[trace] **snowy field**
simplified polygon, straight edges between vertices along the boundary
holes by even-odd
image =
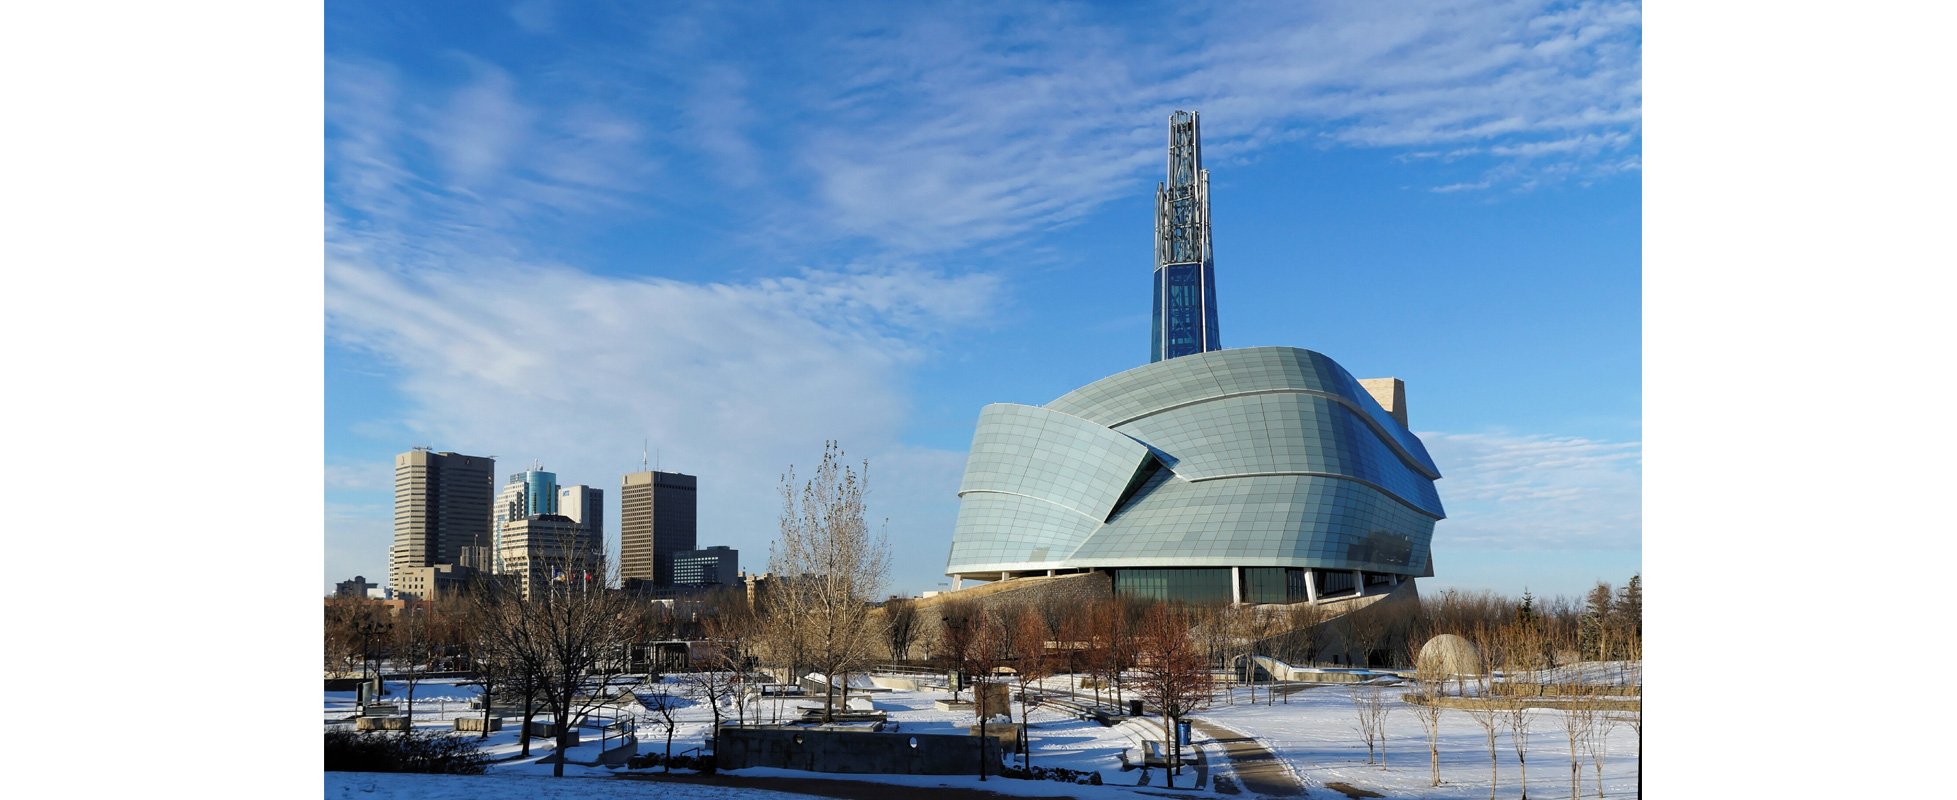
[[[1392,709],[1387,717],[1386,766],[1369,763],[1347,686],[1319,686],[1300,690],[1271,705],[1262,689],[1254,706],[1240,688],[1232,706],[1224,697],[1194,717],[1247,734],[1272,752],[1312,797],[1342,797],[1326,785],[1335,783],[1393,798],[1488,798],[1490,759],[1485,733],[1465,711],[1450,709],[1441,715],[1441,786],[1431,786],[1425,733],[1411,706],[1398,702],[1399,688],[1386,689]],[[1162,791],[1160,770],[1151,770],[1153,786],[1141,787],[1142,770],[1121,770],[1119,753],[1161,735],[1157,722],[1127,721],[1110,729],[1060,710],[1035,707],[1031,714],[1034,765],[1100,772],[1105,787],[994,778],[980,785],[975,777],[929,776],[821,775],[785,770],[749,769],[734,774],[821,779],[866,780],[923,787],[964,786],[1011,794],[1092,798],[1135,798]],[[474,781],[520,781],[492,796],[557,797],[530,785],[553,768],[536,760],[553,752],[550,740],[533,739],[529,758],[518,757],[517,718],[506,715],[506,730],[488,735],[483,750],[495,761],[488,776],[393,776],[328,773],[326,797],[458,797]],[[962,733],[976,721],[970,711],[938,711],[933,702],[947,697],[943,691],[890,691],[850,696],[851,707],[884,710],[904,733]],[[1539,798],[1569,795],[1569,750],[1559,711],[1533,710],[1527,755],[1529,787]],[[481,715],[466,709],[475,687],[433,680],[416,686],[416,729],[449,730],[455,717]],[[1637,739],[1628,723],[1619,723],[1612,732],[1602,780],[1606,798],[1635,796]],[[691,701],[678,711],[671,752],[691,755],[710,731],[712,715],[704,705]],[[622,712],[639,720],[639,753],[664,753],[666,730],[658,715],[628,703]],[[1521,774],[1509,733],[1498,736],[1499,797],[1521,796]],[[749,721],[798,717],[798,706],[819,704],[820,698],[787,698],[748,705]],[[661,783],[660,792],[682,798],[756,797],[770,792]],[[1222,747],[1199,733],[1195,744],[1204,750],[1211,777],[1235,777]],[[326,725],[340,724],[355,711],[352,692],[327,692],[324,711]],[[613,791],[632,791],[643,797],[646,787],[630,783],[600,790],[577,780],[579,796],[603,798]],[[1596,797],[1596,774],[1586,752],[1582,764],[1582,797]],[[571,760],[596,761],[599,747],[588,728],[585,743],[570,753]],[[617,774],[609,769],[566,765],[566,776],[607,777]],[[1050,691],[1068,692],[1074,679],[1062,676],[1045,682]],[[405,686],[391,683],[389,700],[405,707]],[[1186,786],[1193,777],[1187,769],[1177,786]],[[723,706],[723,719],[733,719],[733,707]]]
[[[1301,690],[1269,706],[1263,691],[1254,707],[1240,690],[1237,706],[1214,706],[1197,717],[1254,736],[1311,789],[1338,782],[1395,798],[1474,799],[1488,797],[1491,765],[1485,731],[1464,710],[1448,709],[1441,714],[1439,743],[1442,786],[1432,787],[1426,733],[1412,706],[1397,702],[1401,689],[1390,687],[1385,690],[1394,701],[1386,718],[1386,765],[1367,764],[1367,747],[1359,734],[1350,689],[1344,686],[1322,686]],[[1528,712],[1531,720],[1527,754],[1530,795],[1548,798],[1569,797],[1570,750],[1560,711],[1536,709]],[[1602,773],[1605,797],[1636,796],[1637,738],[1629,723],[1618,723],[1608,737],[1609,749]],[[1498,736],[1499,797],[1521,796],[1520,767],[1510,734],[1504,729]],[[1581,744],[1581,797],[1596,798],[1596,772]]]

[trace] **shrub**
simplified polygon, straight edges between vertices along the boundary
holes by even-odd
[[[671,764],[672,768],[692,769],[704,774],[712,775],[716,769],[716,758],[712,755],[691,756],[682,754],[672,757]],[[628,769],[647,769],[663,766],[666,762],[663,754],[654,752],[634,756],[627,760]]]
[[[454,774],[480,774],[484,771],[489,759],[479,751],[479,738],[423,731],[370,732],[327,731],[324,742],[324,770],[329,771],[395,772]]]
[[[1081,785],[1103,785],[1098,771],[1079,771],[1058,767],[1033,766],[1029,769],[1023,769],[1009,765],[1004,765],[999,774],[1003,777],[1031,780],[1048,780]]]

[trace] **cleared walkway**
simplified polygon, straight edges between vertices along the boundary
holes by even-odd
[[[1193,727],[1222,747],[1246,793],[1262,797],[1300,797],[1306,794],[1304,789],[1271,751],[1250,737],[1227,727],[1199,720],[1192,720]]]

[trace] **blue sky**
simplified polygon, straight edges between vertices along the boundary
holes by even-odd
[[[741,548],[744,567],[761,569],[775,529],[777,476],[791,463],[807,469],[831,437],[871,464],[872,511],[890,521],[896,591],[930,590],[942,577],[965,450],[980,406],[990,402],[1044,403],[1079,385],[1146,362],[1153,184],[1162,178],[1166,115],[1177,108],[1202,111],[1224,345],[1293,345],[1325,352],[1358,376],[1406,379],[1411,419],[1445,474],[1432,585],[1570,594],[1641,570],[1641,13],[1637,4],[1508,2],[1167,5],[998,4],[986,11],[918,4],[426,4],[332,3],[326,17],[326,581],[383,576],[391,523],[391,456],[415,444],[496,457],[504,474],[538,459],[561,480],[606,488],[615,540],[617,484],[649,439],[663,466],[701,476],[701,542]]]

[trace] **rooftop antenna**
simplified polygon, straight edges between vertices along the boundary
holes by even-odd
[[[648,464],[647,451],[649,440],[647,439],[642,439],[642,472],[648,471]]]

